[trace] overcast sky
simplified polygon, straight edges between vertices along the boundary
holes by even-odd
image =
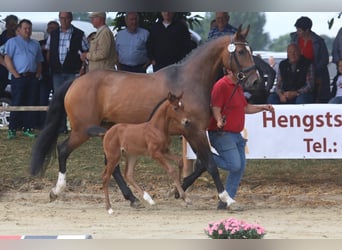
[[[277,38],[282,35],[286,34],[295,30],[294,24],[297,19],[301,16],[307,16],[311,18],[313,22],[312,30],[319,34],[319,35],[324,34],[330,37],[335,37],[340,27],[342,27],[342,19],[336,19],[338,12],[266,12],[266,23],[264,29],[264,31],[270,34],[271,39]],[[5,18],[9,14],[14,14],[21,18],[27,18],[33,21],[49,21],[58,18],[58,12],[11,12],[13,13],[5,12],[0,12],[1,19]],[[328,28],[327,22],[333,17],[335,17],[335,23],[330,31]],[[109,12],[108,15],[114,17],[114,12]]]
[[[338,31],[342,26],[342,20],[337,18],[337,12],[266,12],[266,24],[264,30],[269,33],[272,39],[278,37],[287,33],[295,31],[294,25],[297,19],[302,16],[307,16],[313,21],[313,25],[312,30],[319,35],[324,34],[330,37],[335,37]],[[335,17],[335,22],[331,30],[329,30],[327,21],[334,17]]]

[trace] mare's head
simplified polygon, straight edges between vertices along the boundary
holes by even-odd
[[[183,95],[183,92],[181,95],[177,96],[169,92],[168,95],[167,99],[169,107],[168,106],[167,115],[165,115],[174,121],[175,122],[176,120],[176,123],[180,123],[182,127],[187,127],[190,125],[190,121],[187,115],[187,112],[185,112],[183,103],[182,103],[181,99]]]
[[[250,48],[246,39],[249,31],[250,25],[246,29],[242,30],[242,26],[240,25],[236,33],[231,37],[230,41],[227,45],[226,49],[222,52],[222,58],[223,64],[226,69],[230,69],[237,77],[240,83],[244,85],[244,87],[248,88],[252,88],[255,83],[259,80],[259,75],[256,69],[252,55],[252,52]]]

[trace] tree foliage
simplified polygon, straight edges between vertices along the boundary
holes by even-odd
[[[250,29],[248,37],[248,40],[253,50],[262,50],[285,51],[290,41],[289,33],[272,40],[271,41],[270,36],[267,32],[264,32],[264,27],[266,23],[266,16],[264,12],[230,12],[230,24],[236,27],[240,25],[246,28],[250,24]],[[176,12],[176,18],[186,21],[188,27],[198,33],[201,36],[202,40],[206,42],[210,27],[210,23],[215,17],[215,12],[206,12],[204,18],[201,16],[192,16],[190,12]],[[140,26],[149,30],[152,24],[161,18],[160,12],[139,12],[139,24]],[[117,12],[115,18],[107,18],[107,24],[114,26],[114,29],[120,30],[125,27],[125,23],[124,18],[125,12]],[[73,14],[75,20],[89,21],[89,12],[74,12]],[[339,12],[336,16],[332,18],[328,22],[329,29],[333,26],[335,18],[341,18],[342,12]],[[324,36],[325,42],[329,50],[331,48],[332,38]]]
[[[230,15],[230,24],[236,27],[240,26],[238,25],[243,25],[243,27],[248,27],[246,26],[250,25],[250,30],[248,35],[248,39],[249,43],[253,50],[265,50],[267,46],[270,42],[270,38],[269,34],[264,32],[264,28],[266,21],[266,16],[264,12],[231,12]]]
[[[88,21],[90,21],[89,16],[89,12],[73,12],[73,20],[84,21],[90,22]]]
[[[275,39],[274,38],[270,44],[269,49],[270,51],[283,52],[287,50],[287,47],[290,42],[291,42],[290,33],[283,35]]]
[[[150,30],[151,27],[153,23],[154,23],[161,18],[161,16],[160,12],[138,12],[139,16],[139,26],[145,28],[145,29]],[[190,12],[176,12],[175,17],[175,19],[184,20],[191,29],[193,29],[194,25],[200,25],[200,20],[203,19],[202,17],[197,15],[192,17]],[[112,24],[117,30],[122,30],[125,26],[125,22],[124,18],[125,16],[125,12],[117,12]]]
[[[264,32],[264,26],[266,22],[266,18],[265,13],[261,12],[230,12],[230,19],[229,23],[237,28],[241,24],[245,29],[250,24],[250,29],[248,37],[248,40],[253,50],[265,50],[270,42],[270,38],[269,34]],[[215,12],[206,12],[205,17],[201,22],[201,25],[194,28],[194,32],[195,31],[202,37],[203,41],[206,41],[208,36],[211,21],[215,19]]]

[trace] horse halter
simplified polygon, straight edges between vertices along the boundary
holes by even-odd
[[[230,68],[232,69],[233,57],[238,69],[238,73],[236,73],[236,76],[239,82],[243,81],[248,76],[245,74],[252,70],[256,69],[256,67],[254,63],[252,66],[246,68],[242,68],[241,64],[240,64],[235,52],[236,52],[236,45],[243,45],[248,48],[249,48],[248,43],[246,42],[236,42],[232,41],[228,46],[228,51],[230,54]],[[250,51],[250,49],[246,49],[249,51]]]

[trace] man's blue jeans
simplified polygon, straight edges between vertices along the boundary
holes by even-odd
[[[313,103],[313,95],[310,93],[305,93],[301,94],[292,100],[290,100],[285,103],[284,104],[305,104]],[[283,104],[283,103],[280,102],[280,99],[277,93],[271,93],[268,98],[267,101],[267,103],[272,104]]]
[[[12,77],[11,84],[11,92],[12,96],[11,100],[12,102],[12,106],[35,106],[39,104],[39,81],[34,75],[29,76],[17,78]],[[10,114],[10,119],[9,130],[17,130],[22,128],[27,129],[31,129],[35,127],[38,117],[37,112],[33,111],[11,111]]]
[[[227,174],[226,185],[226,190],[230,196],[230,197],[234,198],[236,194],[245,169],[246,164],[245,149],[246,142],[240,133],[236,133],[221,131],[209,131],[209,137],[211,145],[215,148],[219,155],[213,154],[213,157],[217,166],[222,169],[229,171]]]

